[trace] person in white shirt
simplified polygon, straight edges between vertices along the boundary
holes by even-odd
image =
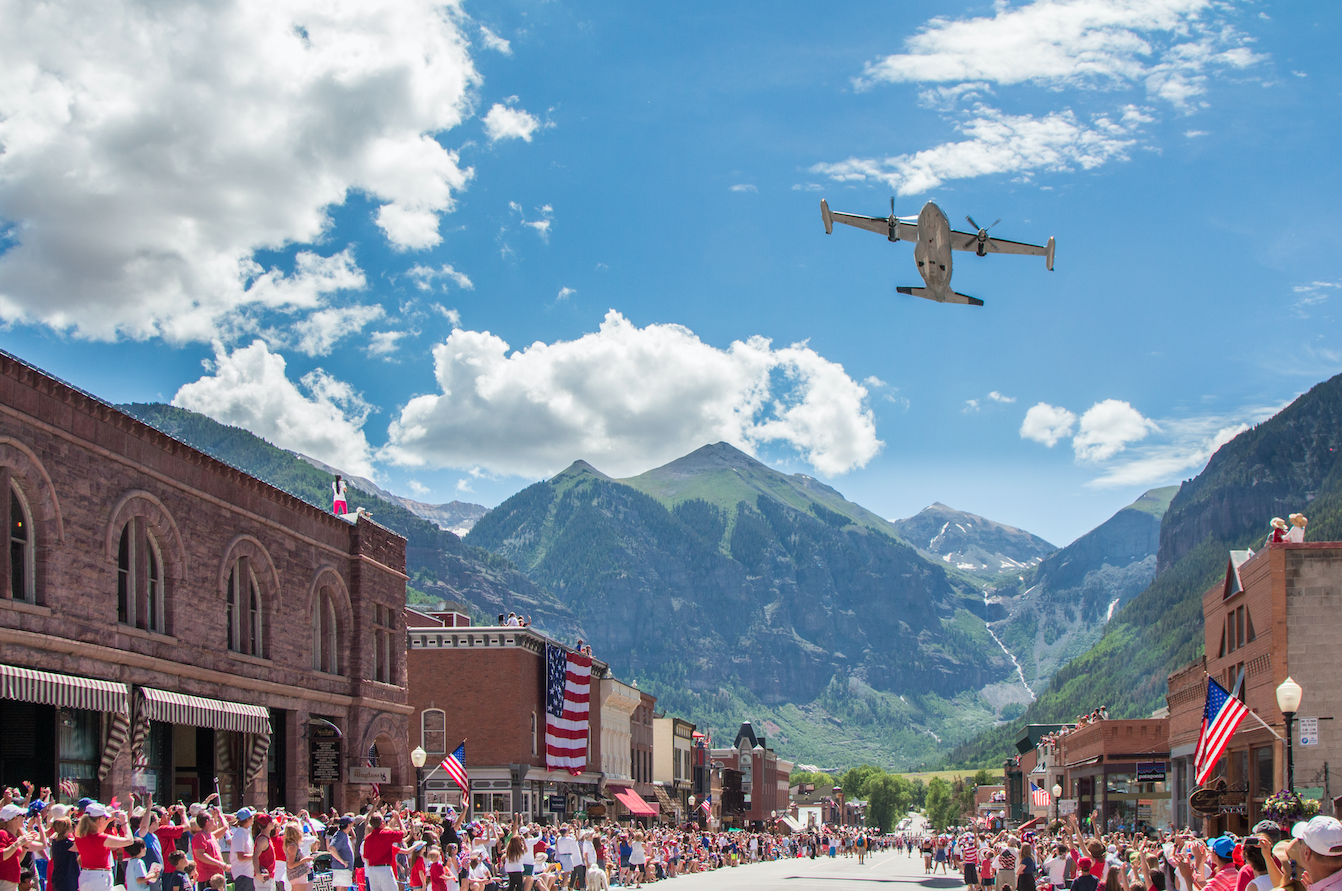
[[[340,475],[336,475],[334,482],[332,483],[333,501],[333,513],[338,516],[348,515],[348,510],[346,498],[347,484]]]
[[[251,830],[254,814],[251,808],[244,807],[235,814],[236,823],[229,836],[230,873],[236,891],[254,891],[254,883],[255,877],[253,860],[254,846]]]

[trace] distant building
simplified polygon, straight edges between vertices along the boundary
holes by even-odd
[[[692,748],[695,725],[681,717],[654,717],[654,786],[663,807],[670,806],[674,812],[676,822],[683,822],[689,813],[688,801],[692,788]],[[670,815],[663,814],[664,819],[670,819]]]
[[[713,763],[722,763],[721,824],[728,827],[761,828],[779,814],[789,812],[789,779],[793,764],[780,758],[766,746],[765,737],[757,734],[749,721],[741,725],[732,748],[711,749]]]
[[[1083,819],[1098,810],[1105,832],[1133,830],[1148,827],[1167,829],[1172,823],[1171,796],[1168,774],[1170,720],[1166,717],[1130,720],[1100,720],[1072,729],[1061,737],[1059,757],[1065,773],[1064,788],[1066,796],[1075,800],[1078,817]]]
[[[1261,719],[1284,735],[1284,718],[1277,705],[1276,689],[1289,675],[1304,691],[1294,730],[1295,788],[1304,796],[1322,799],[1322,813],[1333,813],[1327,769],[1342,759],[1342,730],[1336,721],[1320,720],[1311,745],[1302,745],[1300,718],[1342,717],[1342,692],[1337,683],[1338,640],[1342,622],[1342,542],[1271,543],[1259,551],[1230,551],[1224,576],[1203,595],[1205,658],[1170,675],[1168,700],[1171,717],[1171,740],[1182,813],[1209,832],[1244,832],[1261,818],[1262,799],[1286,786],[1284,744],[1252,717],[1245,718],[1212,776],[1224,778],[1231,787],[1246,789],[1244,802],[1205,820],[1187,808],[1187,799],[1194,787],[1192,756],[1204,708],[1208,675],[1236,694]],[[1237,692],[1234,686],[1242,674],[1244,683]]]
[[[435,616],[411,613],[406,660],[411,714],[410,744],[426,750],[425,798],[428,803],[468,804],[474,813],[524,813],[534,820],[564,818],[605,805],[598,788],[601,777],[601,708],[591,708],[587,768],[575,776],[566,770],[548,771],[545,765],[546,644],[558,643],[530,626],[451,626],[440,623]],[[471,784],[471,799],[464,802],[452,781],[435,767],[465,738],[466,766]],[[593,661],[593,687],[598,690],[608,671],[604,663]]]

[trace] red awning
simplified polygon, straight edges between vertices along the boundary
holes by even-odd
[[[1029,828],[1033,826],[1039,822],[1041,818],[1036,817],[1018,826],[1017,831],[1023,830]]]
[[[615,796],[626,808],[632,814],[636,816],[656,816],[659,812],[658,807],[647,802],[633,789],[626,787],[611,786],[609,788]]]

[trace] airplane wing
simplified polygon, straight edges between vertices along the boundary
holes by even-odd
[[[1051,238],[1046,246],[1041,246],[1010,241],[990,236],[983,245],[984,253],[1000,253],[1039,256],[1045,257],[1047,268],[1051,271],[1053,267],[1055,248],[1055,240]],[[979,248],[978,234],[951,230],[951,243],[954,250],[977,252]]]
[[[830,211],[826,200],[822,199],[821,204],[822,216],[827,234],[832,232],[832,225],[836,222],[873,232],[889,238],[890,232],[889,218],[857,215]],[[917,242],[917,224],[905,222],[896,218],[896,238],[912,242]]]

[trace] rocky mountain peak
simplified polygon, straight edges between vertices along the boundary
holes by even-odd
[[[1052,544],[1026,531],[959,510],[939,502],[935,502],[913,517],[891,522],[902,537],[926,555],[971,573],[990,575],[1029,568],[1057,549]]]

